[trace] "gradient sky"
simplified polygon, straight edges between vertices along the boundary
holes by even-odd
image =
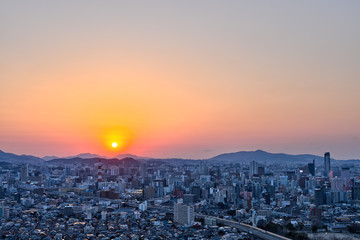
[[[0,150],[22,154],[67,156],[87,152],[110,155],[127,152],[143,156],[204,158],[224,152],[261,149],[272,152],[323,154],[327,150],[337,159],[360,158],[360,1],[108,1],[12,1],[0,1]],[[109,147],[112,140],[118,141],[122,147],[115,151]]]

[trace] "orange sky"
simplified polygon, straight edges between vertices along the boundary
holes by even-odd
[[[87,152],[112,156],[124,152],[153,157],[183,157],[204,158],[224,152],[262,149],[273,152],[310,153],[321,155],[329,150],[335,158],[360,158],[359,146],[360,142],[360,102],[358,96],[360,88],[359,51],[360,33],[357,23],[360,17],[355,10],[360,5],[357,1],[341,2],[284,3],[280,7],[273,4],[240,3],[236,1],[218,2],[161,2],[121,3],[114,1],[103,3],[90,1],[32,2],[22,1],[16,2],[0,2],[0,149],[8,152],[32,154],[37,156],[52,155],[64,156]],[[112,139],[124,143],[115,151],[110,148]]]

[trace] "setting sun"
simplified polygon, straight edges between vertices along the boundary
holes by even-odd
[[[115,152],[118,153],[129,150],[128,149],[130,145],[131,147],[133,136],[133,134],[128,128],[120,126],[113,126],[105,128],[104,128],[98,133],[100,137],[99,141],[101,144],[104,151],[103,155],[110,154],[111,154]]]

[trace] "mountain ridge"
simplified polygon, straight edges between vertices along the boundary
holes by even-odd
[[[262,162],[305,162],[303,161],[309,162],[314,159],[317,163],[323,160],[323,157],[315,155],[309,154],[297,154],[297,155],[282,153],[271,153],[261,150],[254,151],[241,151],[237,152],[220,154],[214,157],[208,159],[208,161],[212,161],[235,162],[240,162],[238,161],[245,162],[255,161]],[[334,160],[336,159],[331,159]]]
[[[33,156],[29,155],[19,155],[11,153],[3,152],[5,151],[0,150],[0,161],[5,162],[13,163],[18,164],[30,164],[39,165],[43,164],[44,160],[38,157]]]
[[[44,156],[42,159],[46,161],[57,159],[61,159],[80,158],[86,159],[91,158],[97,158],[110,159],[114,158],[121,159],[126,158],[141,159],[145,160],[149,159],[153,159],[149,157],[142,157],[135,155],[127,153],[115,155],[114,157],[103,156],[98,154],[86,153],[82,153],[72,156],[63,157],[51,156]]]
[[[60,158],[47,161],[47,164],[59,165],[76,164],[82,164],[93,165],[97,163],[101,163],[109,165],[114,165],[118,166],[123,165],[123,166],[138,165],[140,164],[140,162],[132,158],[116,159],[118,158],[81,158],[78,157],[74,158]]]
[[[311,154],[296,154],[276,153],[272,153],[261,150],[251,151],[243,151],[220,154],[210,158],[204,159],[194,159],[172,158],[157,158],[141,157],[131,154],[120,154],[113,157],[108,157],[90,153],[81,153],[75,156],[65,157],[61,158],[53,156],[49,156],[42,158],[29,155],[19,155],[11,153],[7,153],[1,150],[0,151],[0,161],[18,164],[29,164],[40,165],[52,162],[70,162],[65,159],[77,159],[76,161],[80,161],[79,159],[101,159],[115,161],[120,161],[124,159],[133,159],[139,162],[144,161],[159,161],[168,163],[183,164],[193,164],[199,161],[206,161],[210,163],[218,162],[221,163],[246,163],[252,161],[256,161],[262,163],[269,163],[273,162],[282,163],[308,163],[315,159],[316,165],[323,165],[323,157]],[[338,160],[332,158],[331,160],[340,163],[358,163],[360,159]],[[53,157],[56,158],[49,159]],[[52,161],[57,160],[59,161]]]

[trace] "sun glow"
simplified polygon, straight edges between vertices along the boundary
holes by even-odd
[[[103,149],[107,152],[103,154],[117,153],[118,154],[122,152],[127,151],[132,142],[133,137],[132,133],[128,128],[122,127],[118,127],[114,126],[116,127],[109,127],[102,130],[102,131],[98,134],[102,136],[100,142],[101,140],[103,148]]]

